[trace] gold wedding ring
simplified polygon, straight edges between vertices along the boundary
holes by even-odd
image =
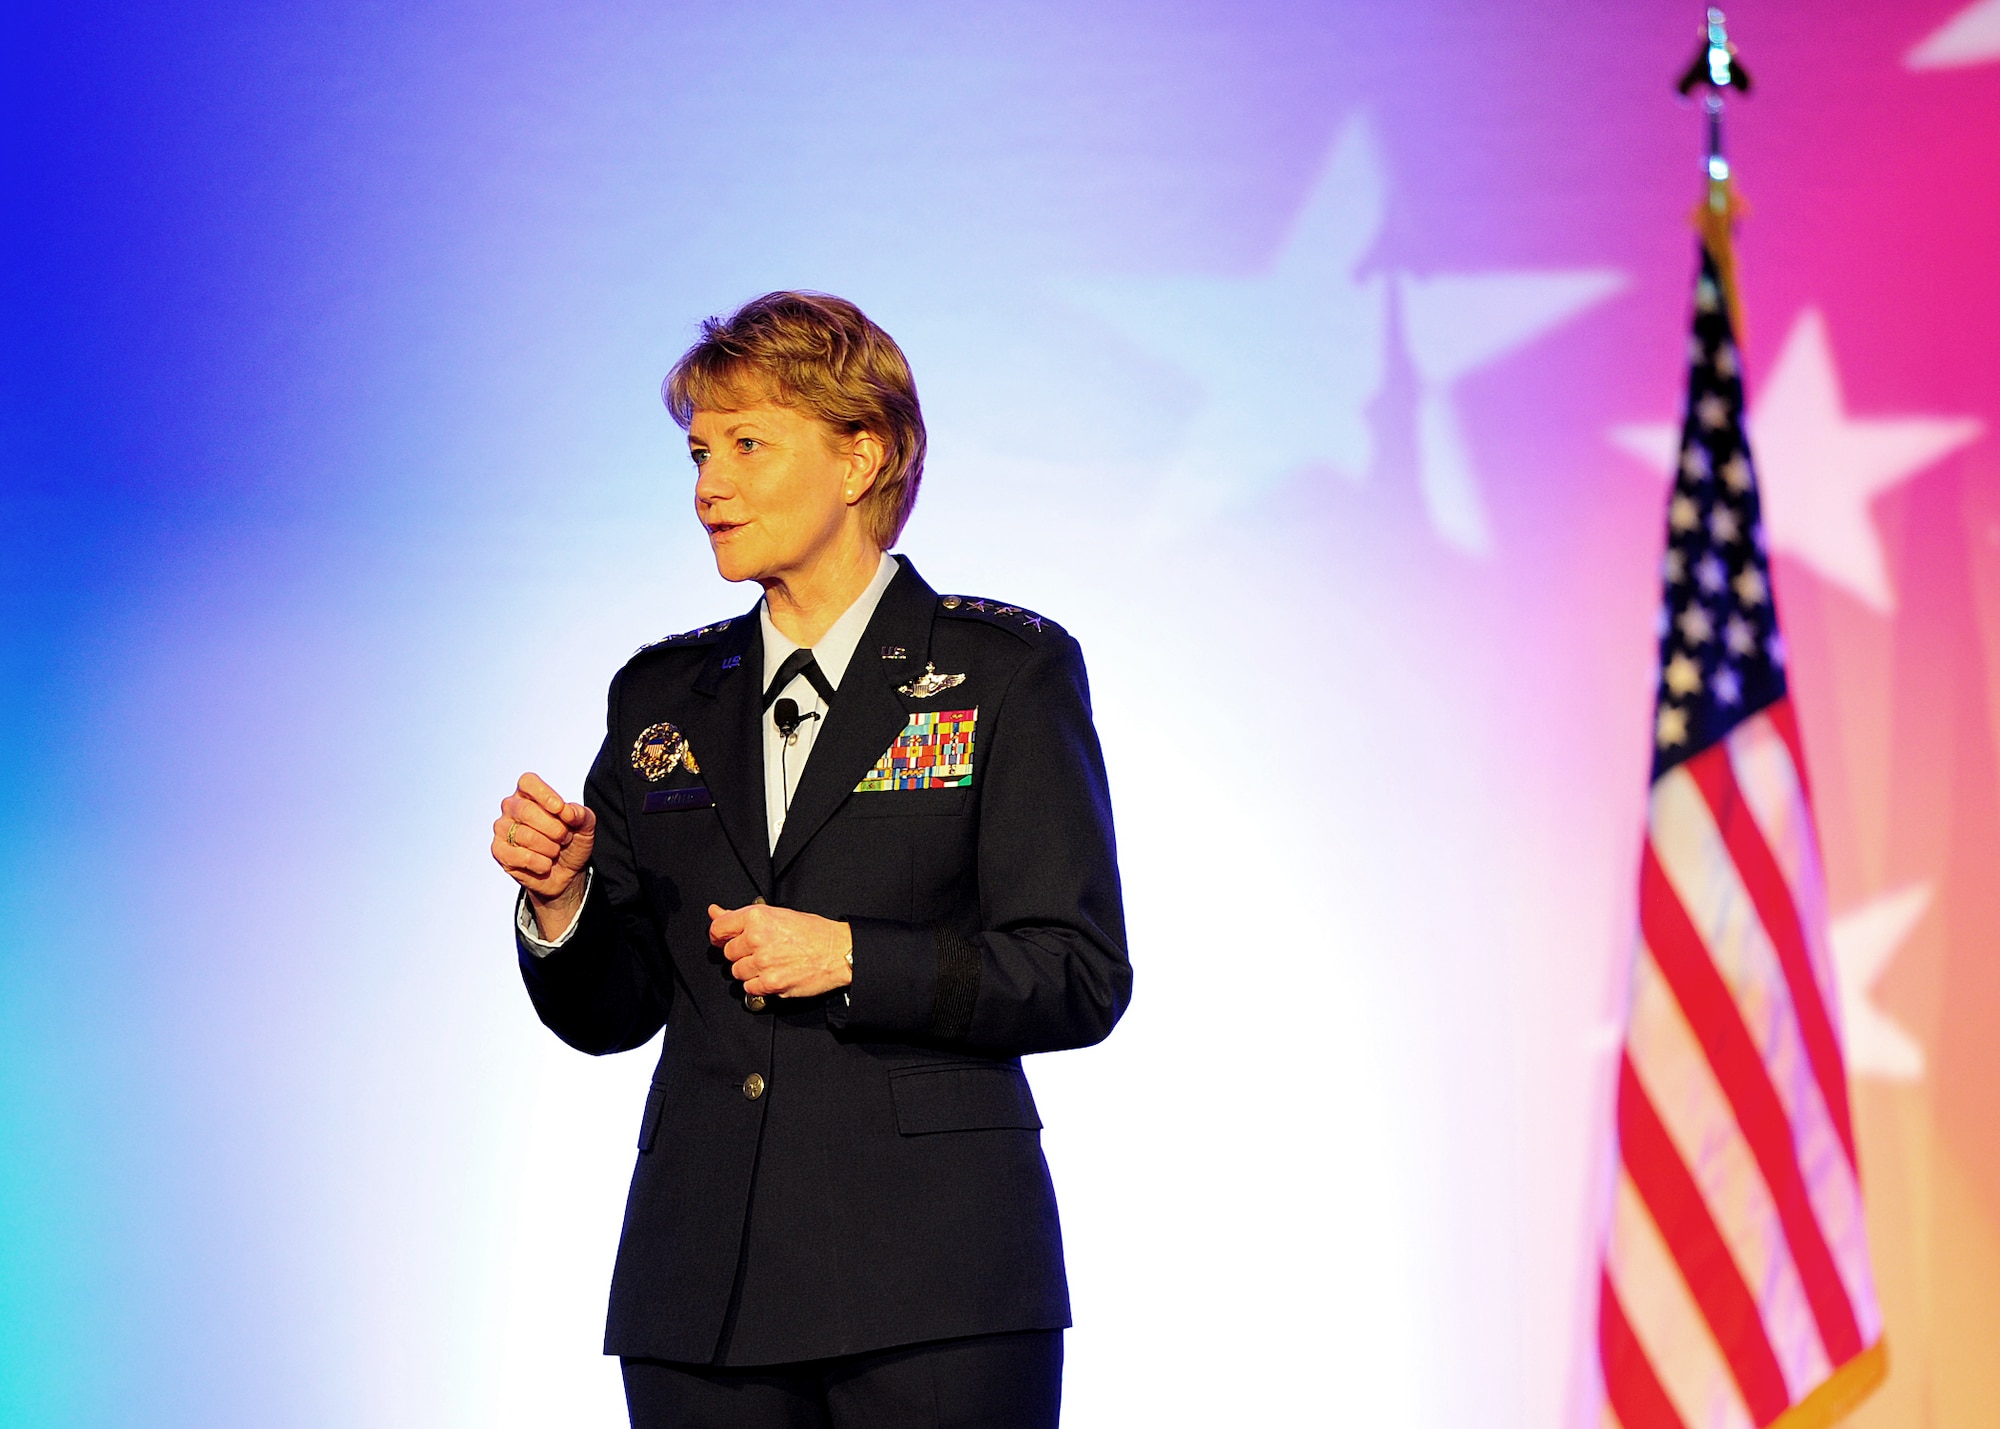
[[[518,822],[510,821],[510,826],[506,836],[506,841],[508,845],[518,847],[515,836],[518,831],[520,826]]]

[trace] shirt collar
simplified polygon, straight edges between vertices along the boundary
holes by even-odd
[[[882,595],[900,569],[899,563],[885,551],[868,586],[812,647],[815,660],[836,690]],[[778,631],[768,613],[768,600],[759,602],[758,611],[763,637],[763,682],[767,687],[788,655],[801,648]]]

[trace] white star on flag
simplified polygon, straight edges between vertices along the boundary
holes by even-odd
[[[1368,477],[1375,455],[1368,411],[1387,381],[1390,332],[1385,278],[1359,272],[1384,223],[1387,182],[1368,122],[1358,116],[1343,128],[1279,251],[1263,272],[1252,276],[1101,280],[1075,287],[1076,298],[1200,381],[1204,391],[1164,497],[1185,518],[1204,518],[1233,494],[1262,490],[1311,465],[1325,465],[1356,484]],[[1418,380],[1417,442],[1419,481],[1433,529],[1453,546],[1480,553],[1490,548],[1490,530],[1452,394],[1456,381],[1516,350],[1624,285],[1621,273],[1597,269],[1395,276],[1405,347]]]
[[[1824,320],[1816,309],[1807,309],[1794,324],[1761,391],[1748,425],[1772,550],[1792,557],[1881,614],[1893,611],[1895,600],[1883,548],[1870,511],[1874,499],[1980,435],[1984,425],[1976,419],[1927,417],[1855,418],[1847,414]],[[1671,423],[1645,423],[1612,428],[1611,441],[1664,473],[1673,470],[1680,433]]]
[[[1971,66],[2000,59],[2000,0],[1980,0],[1958,14],[1912,49],[1905,57],[1905,66],[1914,70]]]
[[[1873,900],[1831,922],[1831,944],[1839,988],[1848,1070],[1854,1076],[1869,1076],[1888,1081],[1911,1082],[1921,1079],[1924,1067],[1924,1051],[1910,1034],[1872,1003],[1873,989],[1928,909],[1933,894],[1929,884],[1919,884]]]

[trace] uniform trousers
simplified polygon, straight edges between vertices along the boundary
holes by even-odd
[[[909,1345],[858,1355],[776,1366],[730,1368],[631,1358],[621,1360],[632,1429],[1055,1429],[1059,1419],[1063,1349],[1062,1330],[994,1334]]]

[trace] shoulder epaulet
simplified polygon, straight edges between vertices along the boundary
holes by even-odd
[[[642,646],[634,652],[634,656],[650,651],[672,647],[695,646],[711,643],[717,639],[735,623],[737,618],[730,618],[692,630],[668,636]]]
[[[1063,633],[1061,626],[1052,619],[1021,607],[985,598],[954,595],[944,595],[940,601],[941,612],[946,616],[980,619],[1009,630],[1025,639],[1033,640],[1038,634]]]

